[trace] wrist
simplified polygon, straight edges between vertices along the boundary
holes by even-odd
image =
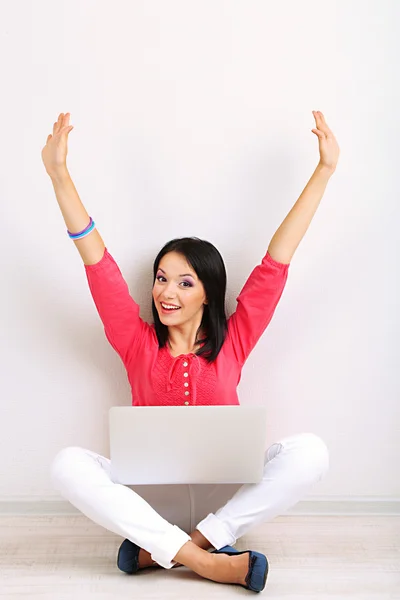
[[[70,175],[68,170],[66,166],[65,168],[59,169],[56,171],[48,173],[53,183],[60,183],[70,178]]]
[[[318,172],[328,177],[330,177],[335,172],[336,168],[337,167],[332,167],[325,165],[321,163],[318,163],[316,170]]]

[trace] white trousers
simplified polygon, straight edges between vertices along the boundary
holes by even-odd
[[[55,487],[63,497],[89,518],[103,527],[135,543],[150,553],[153,560],[163,567],[169,569],[176,563],[173,559],[185,543],[191,540],[190,533],[195,529],[199,530],[216,550],[233,544],[250,529],[260,523],[271,520],[291,507],[310,491],[311,486],[322,479],[329,467],[329,455],[325,443],[317,436],[311,433],[303,433],[284,438],[270,446],[265,453],[263,479],[258,484],[156,485],[127,486],[113,482],[110,475],[110,460],[94,452],[77,447],[69,447],[62,450],[56,455],[52,465],[52,479]]]

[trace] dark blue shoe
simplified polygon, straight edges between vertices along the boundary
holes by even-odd
[[[126,538],[121,545],[118,552],[117,563],[118,568],[122,571],[126,573],[132,574],[138,571],[139,567],[139,557],[140,547],[134,543],[127,539]]]
[[[229,555],[236,555],[243,554],[247,552],[249,553],[249,568],[245,579],[247,586],[240,585],[245,588],[255,592],[259,592],[263,590],[266,583],[268,572],[268,561],[265,555],[254,551],[238,551],[230,546],[226,546],[218,550],[215,550],[211,553],[223,553]]]

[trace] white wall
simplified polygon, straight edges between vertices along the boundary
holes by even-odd
[[[261,261],[272,236],[300,194],[319,160],[312,110],[323,111],[341,146],[340,162],[315,217],[292,262],[287,286],[273,319],[245,366],[238,391],[242,404],[265,402],[270,412],[269,442],[299,431],[313,431],[325,440],[331,452],[331,473],[315,490],[320,497],[361,496],[400,497],[398,463],[400,459],[398,353],[398,228],[400,223],[398,169],[399,93],[397,24],[400,10],[398,2],[242,1],[87,1],[10,3],[1,7],[2,104],[1,127],[1,347],[0,498],[56,498],[49,479],[49,465],[58,449],[77,444],[107,454],[108,409],[114,404],[130,404],[130,389],[122,363],[107,341],[88,289],[82,261],[69,238],[40,154],[59,112],[72,112],[68,167],[83,201],[125,277],[145,319],[151,320],[152,263],[161,246],[173,237],[193,235],[212,241],[223,254],[228,274],[227,314],[235,311],[235,299],[253,267]]]

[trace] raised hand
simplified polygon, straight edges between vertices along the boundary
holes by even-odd
[[[59,172],[67,169],[66,165],[66,161],[68,150],[68,135],[74,127],[69,125],[70,113],[61,113],[53,126],[53,133],[48,136],[46,144],[42,151],[42,159],[47,172],[51,177],[59,173]]]
[[[318,136],[320,157],[320,164],[334,171],[338,161],[340,150],[336,139],[333,133],[328,126],[321,111],[312,111],[316,122],[316,128],[311,131]]]

